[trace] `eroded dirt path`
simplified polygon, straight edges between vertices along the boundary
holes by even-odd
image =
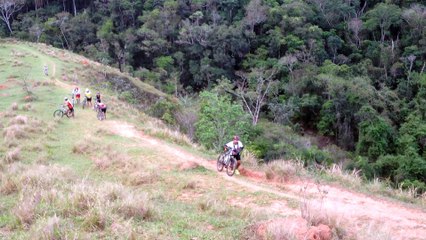
[[[425,210],[407,207],[400,204],[374,198],[358,193],[332,186],[326,185],[319,186],[309,181],[290,184],[284,184],[279,188],[275,185],[267,185],[266,179],[261,179],[248,176],[229,177],[225,174],[217,174],[220,176],[240,186],[248,191],[269,193],[284,198],[283,203],[289,199],[308,202],[311,207],[330,214],[348,228],[355,232],[370,225],[375,225],[386,231],[390,231],[392,239],[426,239],[426,214]],[[178,147],[172,147],[153,137],[146,135],[142,132],[137,130],[134,126],[124,122],[116,121],[107,121],[108,127],[113,133],[124,137],[137,139],[141,146],[154,148],[160,146],[165,155],[173,156],[174,163],[181,163],[191,161],[196,163],[212,171],[216,171],[216,162],[212,160],[203,159],[192,154]],[[283,204],[277,202],[268,207],[270,211],[282,211],[284,207],[286,212],[290,210]],[[304,198],[301,193],[302,188],[304,189],[303,194],[310,196]]]

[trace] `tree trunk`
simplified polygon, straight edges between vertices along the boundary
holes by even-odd
[[[75,0],[73,0],[73,6],[74,16],[76,16],[77,12],[76,7]]]

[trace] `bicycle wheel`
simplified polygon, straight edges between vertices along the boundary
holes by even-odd
[[[235,172],[237,164],[237,162],[234,157],[231,157],[228,165],[226,171],[228,176],[233,176]]]
[[[97,116],[98,120],[102,121],[103,119],[104,121],[104,113],[100,110],[98,110]]]
[[[62,118],[63,117],[63,113],[62,110],[58,109],[56,110],[55,110],[53,114],[54,118]]]
[[[224,155],[223,153],[219,155],[217,161],[217,169],[220,173],[222,171],[224,167],[224,162],[223,164],[224,159]]]

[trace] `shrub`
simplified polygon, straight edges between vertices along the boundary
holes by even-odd
[[[153,105],[151,107],[148,111],[149,114],[154,117],[161,119],[168,124],[172,125],[176,125],[176,121],[174,118],[174,114],[178,109],[178,105],[168,100],[169,99],[162,98]]]

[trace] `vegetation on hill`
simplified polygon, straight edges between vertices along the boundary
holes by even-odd
[[[184,97],[179,103],[172,99],[158,100],[149,111],[169,124],[178,127],[209,148],[217,147],[219,142],[229,138],[235,132],[227,131],[223,134],[203,123],[213,116],[212,112],[221,110],[212,106],[235,105],[245,111],[239,115],[242,129],[239,133],[252,151],[261,159],[272,160],[280,157],[299,156],[308,163],[344,162],[345,167],[361,169],[365,177],[386,179],[395,186],[406,188],[415,187],[419,193],[426,191],[426,17],[425,1],[297,0],[238,0],[216,1],[212,0],[178,1],[171,0],[151,1],[120,0],[104,1],[97,0],[87,1],[33,1],[11,0],[0,2],[0,11],[11,13],[2,17],[1,37],[12,36],[21,39],[45,43],[61,48],[68,49],[108,65],[114,66],[165,92]],[[305,135],[321,134],[329,142],[352,153],[339,157],[334,150],[312,147],[310,142],[297,142],[285,126]],[[137,100],[138,95],[125,91],[122,95],[130,101]],[[206,100],[213,101],[211,106],[203,104]],[[233,119],[224,119],[228,124]]]

